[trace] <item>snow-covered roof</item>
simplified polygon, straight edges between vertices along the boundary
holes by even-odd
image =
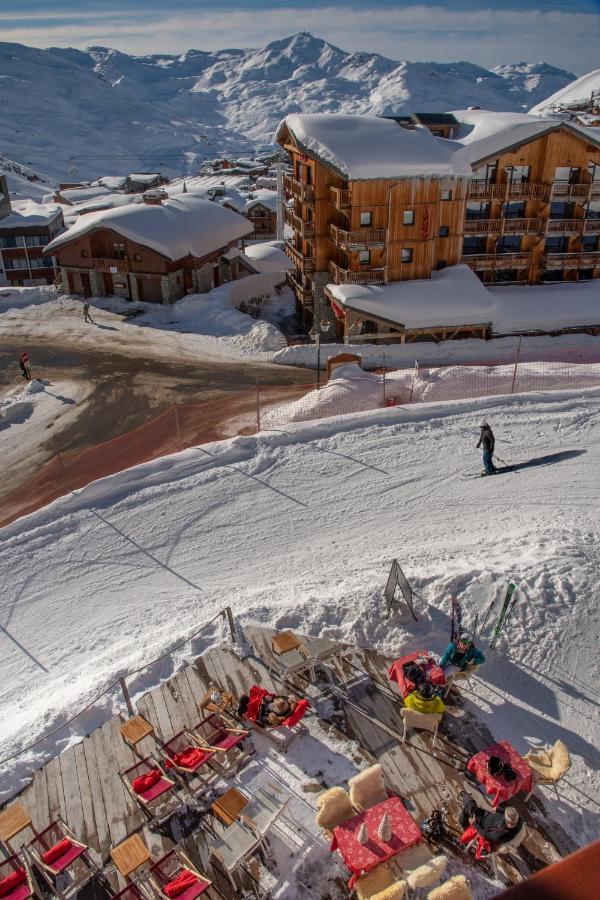
[[[91,184],[94,186],[99,185],[104,186],[112,190],[119,190],[124,186],[127,180],[127,176],[103,176]]]
[[[302,149],[314,155],[340,173],[343,177],[353,180],[374,179],[432,175],[440,176],[469,174],[471,169],[459,160],[454,162],[453,147],[437,140],[426,127],[407,129],[392,120],[373,116],[330,114],[291,114],[280,124],[277,134],[280,138],[286,127]]]
[[[282,271],[294,267],[292,262],[283,249],[284,245],[283,241],[269,241],[246,245],[245,256],[249,258],[254,266],[262,273]]]
[[[250,181],[247,175],[229,175],[227,169],[225,171],[209,175],[203,175],[174,179],[167,185],[162,186],[170,195],[181,192],[185,182],[187,192],[195,192],[199,193],[215,187],[223,187],[227,190],[238,190],[249,185]]]
[[[160,178],[160,173],[135,173],[128,176],[131,181],[143,183],[149,183],[159,178]]]
[[[131,194],[115,193],[109,192],[109,193],[76,203],[69,210],[69,212],[75,212],[79,215],[99,210],[112,208],[141,202],[139,195]]]
[[[576,107],[591,99],[593,91],[600,91],[600,69],[596,69],[582,76],[559,90],[530,109],[531,114],[540,114],[558,108]]]
[[[86,187],[65,189],[59,192],[61,197],[73,204],[79,202],[97,197],[111,194],[110,188],[99,186],[94,187],[90,186]]]
[[[255,205],[260,204],[272,211],[277,211],[277,191],[266,189],[251,191],[252,199],[247,198],[243,208],[245,212],[249,210]]]
[[[50,204],[42,204],[30,199],[11,201],[12,213],[0,220],[0,229],[7,228],[43,226],[52,223],[61,213],[63,208],[59,205],[54,203]]]
[[[140,203],[85,214],[69,229],[49,244],[45,251],[52,252],[90,232],[102,228],[112,229],[130,240],[152,249],[171,260],[177,260],[190,254],[199,257],[214,251],[252,232],[254,227],[247,219],[208,200],[189,194],[180,194],[159,204]]]
[[[347,284],[343,285],[328,284],[328,289],[340,306],[409,328],[489,323],[492,319],[492,297],[480,280],[467,265],[457,265],[433,273],[430,279],[393,282],[383,286]]]

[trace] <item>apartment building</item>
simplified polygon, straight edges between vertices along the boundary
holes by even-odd
[[[422,116],[389,118],[335,115],[289,115],[278,128],[278,142],[292,157],[293,175],[286,177],[286,221],[294,235],[286,241],[286,250],[296,268],[288,275],[305,322],[335,321],[327,285],[352,284],[374,285],[430,277],[432,272],[464,262],[486,284],[570,281],[600,277],[600,133],[566,121],[519,114],[470,110],[446,116]],[[437,136],[444,127],[453,138]]]
[[[43,255],[44,246],[64,227],[62,208],[55,204],[41,204],[29,199],[11,201],[5,175],[0,178],[0,283],[9,284],[16,286],[28,286],[53,283],[58,273],[56,259]]]

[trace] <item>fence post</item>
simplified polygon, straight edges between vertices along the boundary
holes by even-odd
[[[259,379],[257,375],[256,380],[256,409],[257,429],[257,433],[261,431],[260,414],[260,407],[259,384]]]
[[[523,336],[519,336],[519,339],[515,357],[514,369],[513,374],[511,389],[511,394],[513,394],[515,389],[515,385],[520,352],[522,337]]]
[[[236,637],[235,626],[231,608],[230,606],[227,606],[222,613],[227,620],[230,632],[232,643],[237,643]]]
[[[385,353],[384,350],[382,354],[383,360],[383,381],[382,383],[383,387],[383,406],[386,407],[386,378],[385,357]]]
[[[419,367],[418,365],[418,361],[415,361],[415,365],[414,369],[409,398],[409,403],[412,402],[414,386],[416,378],[418,374]]]
[[[175,422],[177,441],[178,446],[181,450],[182,446],[181,439],[180,425],[177,405],[176,402],[173,406]]]
[[[126,682],[125,677],[121,677],[119,680],[127,708],[130,716],[135,716],[135,711],[132,704],[128,689]]]

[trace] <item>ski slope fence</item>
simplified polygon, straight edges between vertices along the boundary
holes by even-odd
[[[507,366],[505,357],[502,363],[468,364],[389,370],[370,372],[345,368],[344,378],[333,378],[326,382],[322,373],[319,391],[315,383],[278,387],[257,385],[253,388],[201,404],[176,404],[143,425],[102,443],[82,449],[58,451],[28,482],[0,498],[0,527],[96,480],[148,461],[213,441],[280,428],[292,423],[414,403],[436,402],[542,391],[571,391],[600,386],[600,355],[563,352],[559,355],[548,354],[546,359],[527,360],[523,355]]]

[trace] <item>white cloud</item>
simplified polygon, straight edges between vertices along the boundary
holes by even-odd
[[[202,11],[160,16],[153,12],[130,14],[121,7],[104,9],[101,16],[91,13],[64,18],[52,25],[41,27],[33,16],[27,24],[11,24],[11,18],[0,15],[1,39],[39,46],[86,46],[102,43],[130,53],[182,52],[191,48],[214,50],[235,46],[256,47],[299,30],[308,30],[346,49],[374,50],[396,59],[451,61],[463,58],[490,67],[499,63],[540,59],[581,73],[598,65],[598,42],[600,17],[591,14],[533,10],[507,11],[492,9],[461,11],[415,5],[396,9],[341,10],[337,7],[277,8],[264,13],[232,10],[223,15]]]

